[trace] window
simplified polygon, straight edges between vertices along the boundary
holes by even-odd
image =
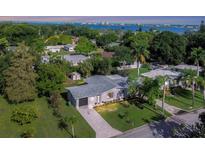
[[[113,98],[114,95],[113,92],[111,92],[107,94],[108,98]]]

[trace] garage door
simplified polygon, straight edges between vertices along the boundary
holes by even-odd
[[[88,98],[86,97],[87,98],[83,98],[79,99],[79,106],[89,105],[88,104]]]

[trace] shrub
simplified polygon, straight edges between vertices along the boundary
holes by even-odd
[[[50,102],[51,107],[56,108],[58,108],[60,104],[61,95],[60,94],[58,91],[53,91],[55,92],[52,92],[49,99],[49,104]]]
[[[21,125],[22,125],[30,123],[37,118],[37,114],[36,114],[34,109],[31,107],[19,107],[14,110],[13,111],[11,117],[11,121],[13,121]]]
[[[21,137],[26,138],[30,138],[34,137],[35,132],[34,128],[30,128],[26,130],[21,134]]]
[[[58,118],[61,118],[62,116],[58,108],[54,108],[53,111],[53,115]]]
[[[125,113],[123,112],[121,112],[117,115],[121,118],[119,119],[123,119],[125,117]]]

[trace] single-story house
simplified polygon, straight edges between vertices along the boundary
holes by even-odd
[[[46,46],[46,49],[47,51],[55,53],[56,52],[60,52],[60,50],[64,48],[64,45],[58,45],[54,46]]]
[[[189,69],[197,71],[197,66],[193,65],[181,64],[174,66],[173,68],[177,70],[182,70]],[[203,70],[202,67],[199,67],[199,72],[201,72]]]
[[[101,75],[97,75],[89,77],[86,80],[86,84],[84,85],[71,87],[67,88],[68,92],[68,100],[77,108],[81,107],[82,106],[87,106],[88,108],[92,108],[98,105],[101,105],[107,102],[118,100],[120,100],[126,97],[127,95],[128,84],[127,83],[127,77],[123,77],[118,75],[111,75],[107,76]]]
[[[81,75],[77,72],[73,72],[68,76],[73,80],[80,80],[81,79]]]
[[[181,73],[176,71],[174,71],[170,69],[154,69],[156,70],[152,70],[148,72],[141,74],[141,77],[146,77],[154,79],[160,76],[164,77],[168,77],[167,81],[166,81],[169,87],[170,86],[175,86],[178,78],[181,77]]]
[[[121,62],[121,66],[116,68],[119,70],[121,70],[132,69],[137,68],[137,64],[138,66],[137,61],[132,62],[134,63],[128,64],[125,62]],[[142,66],[140,62],[139,64],[139,68]]]
[[[75,45],[71,44],[68,44],[64,46],[64,50],[71,52],[72,52],[76,51],[73,49],[75,49]]]
[[[82,55],[64,55],[63,58],[64,60],[69,62],[74,66],[76,66],[81,63],[88,59],[89,59],[89,57]]]

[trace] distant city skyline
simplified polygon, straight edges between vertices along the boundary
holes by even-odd
[[[147,24],[188,24],[199,25],[201,21],[201,20],[205,20],[205,16],[0,16],[0,21],[4,21],[23,22],[73,22],[92,23],[100,22],[119,23],[128,23]]]

